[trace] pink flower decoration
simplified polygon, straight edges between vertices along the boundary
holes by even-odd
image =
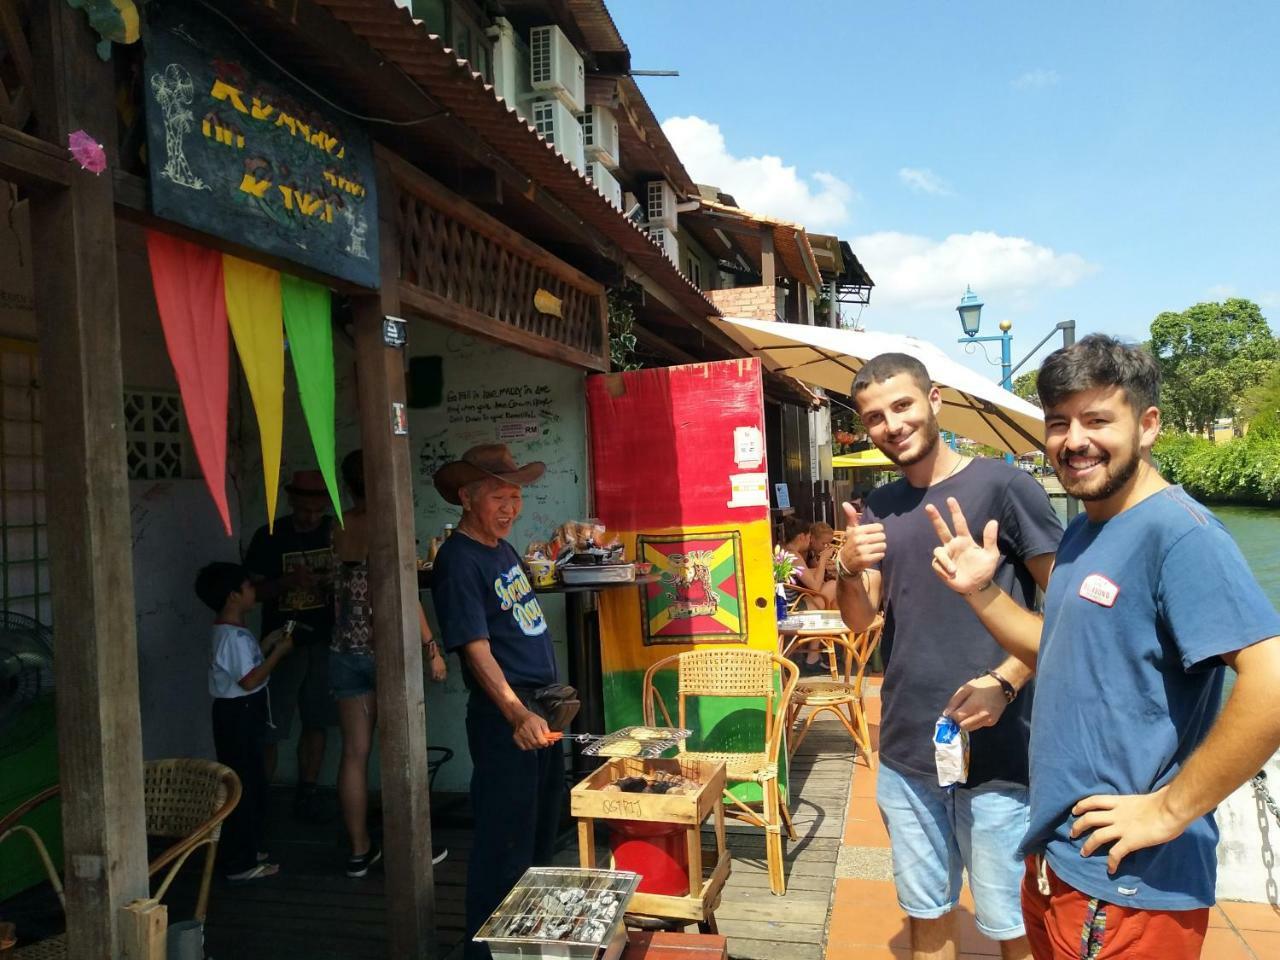
[[[106,169],[107,159],[103,146],[83,130],[78,130],[69,134],[69,151],[83,169],[92,172],[96,175],[100,174]]]

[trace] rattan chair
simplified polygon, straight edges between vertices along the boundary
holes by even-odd
[[[204,923],[221,825],[240,801],[241,783],[230,767],[211,761],[198,759],[168,759],[144,763],[144,803],[147,836],[177,840],[149,863],[149,875],[153,877],[167,866],[168,870],[152,897],[162,899],[182,865],[200,846],[208,846],[193,919]],[[28,813],[59,794],[60,786],[53,786],[39,793],[0,819],[0,843],[15,835],[26,834],[36,848],[51,883],[65,910],[63,885],[44,842],[32,828],[20,822]],[[41,960],[67,957],[65,937],[59,936],[12,951],[12,960]]]
[[[863,701],[863,690],[867,665],[880,641],[884,623],[882,616],[878,615],[868,628],[850,639],[848,634],[821,636],[796,636],[783,654],[788,656],[799,643],[818,644],[827,661],[830,677],[805,677],[799,680],[789,705],[787,727],[794,730],[804,709],[809,708],[801,729],[789,739],[789,749],[792,754],[805,739],[814,720],[823,712],[833,713],[846,728],[858,749],[862,751],[869,767],[874,770],[874,761]]]
[[[778,760],[788,706],[798,675],[797,667],[788,660],[768,651],[739,648],[716,648],[689,651],[664,658],[648,668],[643,679],[643,705],[645,724],[655,725],[655,706],[668,726],[688,727],[688,698],[716,697],[763,698],[765,718],[761,749],[744,752],[702,752],[686,750],[683,742],[678,746],[683,756],[693,760],[725,763],[727,784],[759,783],[763,794],[762,811],[757,811],[726,789],[726,815],[764,828],[771,891],[778,896],[785,893],[781,833],[784,826],[790,839],[797,839],[779,784]],[[653,681],[656,673],[673,665],[677,668],[678,717],[675,723]]]

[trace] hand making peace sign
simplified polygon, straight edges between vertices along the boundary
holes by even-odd
[[[984,588],[990,583],[1000,562],[1000,553],[998,547],[998,521],[992,519],[984,526],[982,543],[978,544],[973,538],[957,500],[948,496],[947,501],[954,534],[935,506],[928,504],[925,509],[942,545],[934,549],[932,567],[939,578],[957,593],[968,594]]]

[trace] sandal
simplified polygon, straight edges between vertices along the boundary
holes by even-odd
[[[270,863],[260,863],[255,866],[239,873],[226,875],[226,879],[232,883],[241,883],[277,875],[280,871],[280,864]]]

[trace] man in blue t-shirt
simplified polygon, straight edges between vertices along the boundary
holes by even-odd
[[[941,442],[937,419],[943,401],[921,361],[906,354],[885,353],[866,361],[849,391],[874,444],[900,467],[903,477],[871,492],[861,518],[846,504],[850,526],[837,563],[838,597],[845,622],[856,632],[865,629],[883,605],[885,664],[876,801],[890,835],[895,885],[900,906],[908,914],[913,957],[953,960],[957,953],[955,915],[964,871],[968,871],[979,931],[999,943],[1003,960],[1025,960],[1029,956],[1020,903],[1021,864],[1016,853],[1028,823],[1027,746],[1033,695],[1029,670],[999,647],[979,620],[929,571],[929,551],[936,538],[925,508],[953,495],[973,504],[975,515],[1000,520],[998,581],[1024,605],[1034,605],[1037,586],[1046,585],[1062,528],[1042,487],[1026,474],[998,460],[964,457]],[[971,760],[966,781],[952,788],[940,787],[932,741],[937,719],[945,712],[971,732]]]
[[[1022,898],[1028,933],[1036,959],[1115,956],[1189,960],[1200,956],[1215,889],[1216,806],[1262,767],[1280,745],[1280,715],[1273,703],[1280,676],[1280,621],[1221,522],[1180,488],[1164,481],[1149,457],[1160,426],[1158,365],[1146,350],[1094,334],[1050,356],[1039,371],[1038,388],[1046,419],[1046,451],[1067,493],[1083,500],[1086,512],[1069,526],[1059,547],[1041,618],[1016,605],[993,581],[1000,530],[994,520],[978,535],[971,534],[961,501],[949,501],[950,524],[930,509],[939,540],[932,563],[938,576],[965,599],[1000,644],[1039,675],[1030,749],[1031,822],[1024,846],[1028,859]],[[1225,663],[1238,673],[1234,689],[1220,716]]]
[[[466,721],[469,748],[473,764],[471,795],[477,829],[469,868],[466,898],[466,957],[487,960],[489,948],[471,939],[528,867],[551,863],[564,793],[564,763],[561,743],[549,744],[547,720],[529,707],[537,690],[557,681],[555,656],[546,620],[518,555],[507,539],[522,507],[522,486],[536,481],[546,470],[541,461],[518,467],[506,445],[490,444],[474,447],[435,473],[434,484],[446,501],[464,508],[456,532],[443,543],[434,563],[432,592],[445,650],[459,653],[470,693]]]

